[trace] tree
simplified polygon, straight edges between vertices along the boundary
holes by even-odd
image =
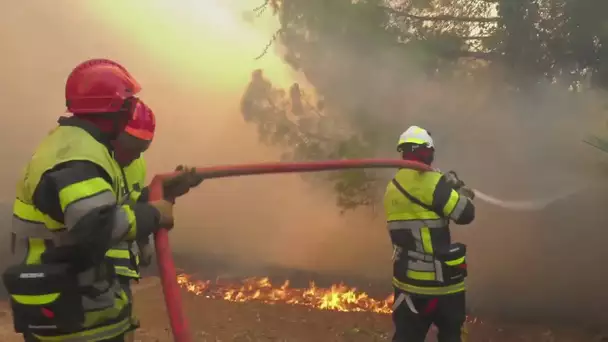
[[[338,115],[329,115],[322,101],[313,102],[311,97],[301,91],[298,84],[294,83],[288,92],[273,87],[271,83],[264,78],[261,70],[255,70],[241,102],[241,113],[246,121],[257,125],[260,138],[263,143],[285,147],[285,152],[282,157],[283,160],[309,160],[359,158],[367,156],[370,146],[362,138],[365,134],[358,133],[348,126],[348,121]],[[331,181],[337,194],[338,205],[344,210],[355,208],[361,205],[369,205],[378,196],[375,184],[378,180],[370,170],[351,170],[342,172],[314,175],[308,178],[314,181]]]
[[[559,87],[564,92],[592,87],[608,87],[608,15],[608,2],[600,0],[290,0],[274,0],[266,3],[274,12],[281,24],[276,40],[285,47],[284,61],[304,75],[315,91],[306,95],[298,84],[288,91],[274,88],[258,71],[245,93],[243,112],[245,119],[258,126],[262,141],[284,147],[289,159],[349,158],[382,154],[393,150],[394,138],[405,128],[400,126],[418,112],[447,115],[453,109],[448,105],[437,107],[444,98],[441,92],[425,101],[425,85],[447,82],[479,84],[479,88],[490,86],[488,106],[506,96],[534,97],[536,87],[543,86]],[[324,176],[323,180],[332,182],[341,207],[350,209],[376,202],[386,179],[381,172],[353,171]],[[323,106],[311,105],[313,97],[322,99]]]

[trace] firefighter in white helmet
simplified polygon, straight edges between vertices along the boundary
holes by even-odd
[[[387,225],[394,249],[393,258],[393,282],[395,293],[395,301],[393,307],[393,319],[395,327],[394,342],[423,342],[430,326],[434,323],[438,330],[438,338],[439,342],[456,341],[464,341],[466,332],[464,325],[466,316],[465,309],[466,246],[460,243],[453,243],[450,236],[449,223],[468,224],[474,220],[475,208],[472,201],[475,194],[460,181],[454,172],[443,174],[438,171],[422,172],[409,169],[400,169],[388,185],[385,195],[384,202],[387,219]],[[435,146],[429,132],[417,126],[410,126],[400,137],[396,147],[403,159],[431,165],[434,159]]]

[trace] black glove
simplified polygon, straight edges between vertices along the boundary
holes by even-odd
[[[457,190],[459,194],[468,198],[472,201],[475,197],[475,191],[465,186],[463,186]]]
[[[459,179],[455,171],[448,171],[445,175],[447,181],[456,191],[466,185],[465,184],[462,180]]]
[[[173,200],[189,192],[190,189],[197,186],[201,184],[203,180],[202,176],[196,173],[196,169],[187,167],[188,166],[178,165],[175,170],[179,172],[179,174],[171,178],[164,180],[163,187],[163,192],[165,199]]]
[[[154,252],[151,244],[150,243],[149,239],[144,239],[137,242],[138,249],[139,253],[140,265],[142,267],[148,267],[151,263]]]

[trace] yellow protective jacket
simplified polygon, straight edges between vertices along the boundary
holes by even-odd
[[[407,169],[400,169],[387,187],[384,199],[387,226],[393,246],[393,285],[405,292],[422,295],[442,295],[460,292],[465,290],[464,278],[466,275],[465,246],[452,244],[448,222],[453,221],[457,224],[467,224],[473,221],[475,213],[472,201],[455,191],[440,172],[423,172]]]
[[[117,337],[132,328],[130,301],[105,261],[105,252],[113,245],[121,241],[130,241],[146,237],[159,228],[159,212],[147,204],[127,204],[125,182],[121,169],[113,158],[107,137],[89,123],[74,117],[59,119],[59,126],[48,135],[37,148],[17,186],[17,193],[14,205],[12,229],[13,233],[12,249],[16,262],[21,265],[53,265],[67,262],[77,270],[77,281],[84,311],[84,322],[72,331],[59,331],[51,326],[38,326],[25,322],[29,333],[41,341],[96,341]],[[53,305],[53,300],[61,297],[60,293],[48,293],[47,289],[41,288],[36,290],[39,294],[11,296],[13,302],[24,305]],[[27,321],[27,317],[19,318]]]
[[[135,249],[137,245],[132,242],[126,241],[121,241],[106,252],[106,256],[114,266],[117,275],[124,277],[136,279],[140,279],[139,264],[139,254]],[[127,192],[129,195],[129,203],[147,202],[147,188],[145,188],[146,168],[145,160],[141,156],[123,169],[127,185]],[[145,242],[147,243],[147,238]]]

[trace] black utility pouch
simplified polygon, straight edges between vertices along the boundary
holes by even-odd
[[[68,264],[44,264],[42,265],[17,265],[7,268],[2,277],[5,286],[10,296],[11,306],[13,313],[15,331],[19,333],[53,330],[68,331],[78,330],[84,322],[85,314],[79,289],[77,275],[71,272]]]
[[[436,259],[441,262],[444,283],[448,284],[455,284],[463,281],[469,273],[467,273],[466,252],[466,245],[459,243],[450,244],[450,248],[448,251],[442,252],[436,254]]]

